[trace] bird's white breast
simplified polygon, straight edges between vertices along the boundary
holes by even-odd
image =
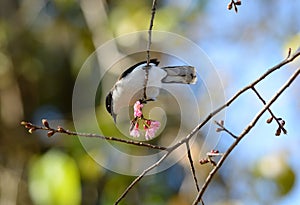
[[[122,82],[117,82],[115,86],[116,91],[113,94],[113,98],[116,99],[113,104],[115,114],[118,114],[120,108],[124,107],[131,106],[138,100],[143,98],[144,93],[145,73],[144,65],[139,66],[124,78],[123,77]],[[166,76],[166,72],[158,67],[152,65],[149,69],[148,82],[147,80],[146,94],[148,99],[155,99],[159,95],[159,91],[162,83],[161,80]]]

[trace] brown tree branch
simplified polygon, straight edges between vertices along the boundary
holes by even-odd
[[[237,13],[238,11],[238,6],[242,5],[241,4],[241,0],[236,0],[238,1],[232,0],[230,0],[230,1],[227,6],[228,10],[230,10],[234,7],[235,12]]]
[[[119,204],[120,202],[127,194],[133,187],[136,183],[140,181],[147,173],[161,164],[166,157],[167,159],[167,157],[172,151],[169,150],[169,151],[165,154],[155,163],[146,169],[136,178],[135,179],[126,189],[118,199],[116,200],[115,205]]]
[[[284,134],[287,134],[287,130],[284,127],[281,122],[280,123],[281,118],[277,118],[273,113],[270,108],[267,109],[270,114],[271,114],[273,120],[274,118],[275,120],[276,121],[278,125],[280,130],[282,130]],[[266,104],[266,102],[265,101],[259,93],[255,88],[256,87],[252,87],[252,89],[258,97],[262,102],[265,106]]]
[[[156,11],[157,1],[155,0],[153,0],[152,4],[151,15],[150,23],[148,31],[148,35],[147,50],[147,66],[149,66],[150,62],[150,52],[152,41],[152,31],[154,23],[154,19]]]
[[[250,131],[253,128],[260,118],[269,108],[278,98],[292,83],[297,77],[300,73],[300,69],[299,67],[296,71],[289,79],[278,91],[271,99],[256,116],[238,137],[227,150],[209,174],[206,180],[193,203],[193,205],[194,205],[198,204],[207,188],[213,177],[217,172],[223,164],[231,152],[238,144]]]
[[[48,137],[52,137],[55,133],[59,133],[68,135],[85,137],[94,138],[98,138],[103,140],[114,141],[131,145],[139,146],[143,147],[147,147],[151,149],[163,150],[167,150],[167,148],[162,146],[156,145],[151,144],[143,142],[130,140],[126,140],[114,137],[100,135],[96,134],[88,133],[80,133],[72,131],[67,130],[60,126],[59,125],[56,129],[51,127],[46,119],[41,120],[43,121],[44,126],[40,126],[33,124],[29,122],[22,121],[21,124],[22,125],[27,129],[28,129],[29,133],[32,133],[37,130],[43,130],[48,131],[47,133]]]
[[[147,90],[146,92],[148,80],[149,75],[150,57],[150,52],[152,40],[152,32],[156,10],[157,1],[155,0],[153,0],[152,4],[151,15],[150,23],[148,31],[148,35],[147,50],[147,57],[146,55],[147,65],[145,67],[145,75],[143,91],[143,97],[146,102],[147,99]]]
[[[220,127],[216,129],[218,130],[216,130],[217,132],[224,131],[230,135],[235,139],[237,139],[237,136],[230,131],[225,127],[223,123],[225,122],[223,121],[219,122],[215,121],[215,123]]]
[[[189,142],[184,143],[186,144],[188,158],[189,160],[190,166],[194,181],[196,188],[198,192],[200,191],[197,178],[195,172],[194,164],[193,161],[190,148],[189,143]]]

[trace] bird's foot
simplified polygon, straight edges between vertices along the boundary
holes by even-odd
[[[147,102],[155,101],[157,99],[153,98],[149,98],[151,99],[141,99],[139,100],[141,104],[147,104]]]

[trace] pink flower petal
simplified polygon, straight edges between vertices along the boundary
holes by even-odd
[[[153,120],[151,123],[150,127],[155,128],[156,132],[158,130],[160,126],[160,122],[158,121]]]
[[[130,136],[137,137],[141,136],[140,135],[139,126],[138,121],[134,126],[134,127],[130,132]]]
[[[140,101],[136,101],[136,103],[134,105],[134,117],[141,117],[143,113],[142,112],[143,104],[140,103]]]
[[[150,139],[154,138],[155,135],[160,126],[160,122],[158,121],[150,120],[152,121],[148,120],[147,121],[146,123],[150,126],[148,127],[146,129],[146,126],[144,126],[145,130],[146,130],[145,137],[146,140],[150,140]],[[150,121],[150,125],[149,124]]]
[[[139,130],[133,129],[130,133],[131,136],[134,137],[139,137],[140,135],[140,134]]]
[[[147,129],[145,135],[145,139],[148,140],[152,140],[150,139],[154,138],[155,134],[155,131],[152,129]]]

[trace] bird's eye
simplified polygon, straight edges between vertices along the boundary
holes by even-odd
[[[112,92],[109,92],[107,96],[106,97],[106,109],[111,115],[112,113]]]

